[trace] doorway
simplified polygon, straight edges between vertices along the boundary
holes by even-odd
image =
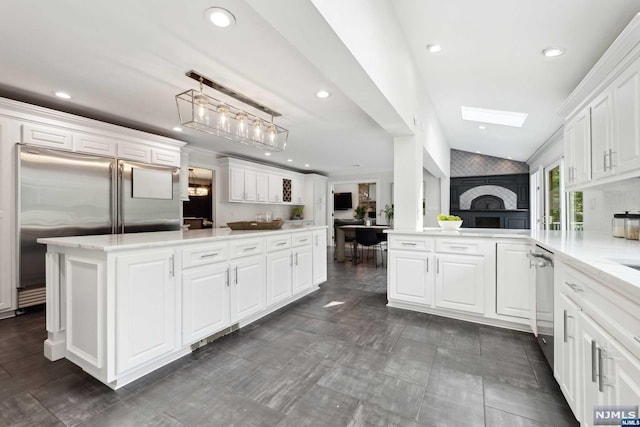
[[[215,197],[214,192],[214,174],[212,170],[199,168],[189,168],[188,189],[189,200],[183,201],[183,224],[188,225],[190,230],[206,228],[212,228],[214,224],[213,218]]]
[[[564,191],[562,179],[562,161],[560,160],[548,166],[544,170],[544,189],[545,193],[544,214],[543,222],[545,230],[562,230],[566,228],[564,225],[565,221],[565,200],[563,196]]]

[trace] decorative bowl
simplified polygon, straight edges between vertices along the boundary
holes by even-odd
[[[438,221],[440,227],[444,230],[456,230],[460,228],[463,222],[462,220],[458,221]]]

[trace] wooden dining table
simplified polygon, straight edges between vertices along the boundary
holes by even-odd
[[[377,234],[384,234],[384,230],[391,228],[385,225],[370,226],[360,225],[344,225],[336,228],[336,262],[345,262],[345,236],[347,236],[355,238],[356,229],[361,228],[367,228],[374,229]]]

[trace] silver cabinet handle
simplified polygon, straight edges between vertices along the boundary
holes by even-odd
[[[286,242],[281,242],[277,243],[277,246],[281,246],[286,244]]]
[[[604,383],[603,379],[604,375],[603,362],[603,352],[602,348],[598,348],[598,390],[603,393],[604,387]]]
[[[290,265],[292,268],[293,264],[293,253],[291,253],[290,256]]]
[[[401,242],[401,245],[406,246],[416,246],[417,244],[418,243],[406,242]]]
[[[238,282],[238,268],[236,265],[235,270],[235,283],[237,286]]]
[[[584,292],[584,289],[578,285],[573,283],[570,283],[565,281],[565,284],[570,287],[573,291],[577,293],[581,293]]]
[[[170,277],[172,277],[173,278],[175,273],[174,272],[174,255],[171,255],[170,260],[170,266],[169,264],[170,270]]]
[[[458,249],[465,250],[469,248],[468,246],[452,245],[448,246],[452,249]]]
[[[608,154],[606,150],[605,149],[603,157],[604,165],[604,170],[606,173],[607,169],[607,158]]]
[[[591,343],[591,379],[594,384],[596,382],[597,372],[596,363],[596,359],[598,356],[598,350],[597,345],[595,340],[592,340]]]
[[[617,153],[611,149],[609,149],[609,169],[612,169],[613,167],[612,158],[613,160],[613,155]]]
[[[226,271],[226,286],[229,287],[230,283],[230,268],[227,268]]]
[[[436,273],[439,274],[439,258],[437,258],[436,263]]]
[[[564,315],[563,334],[563,339],[564,343],[567,343],[568,339],[567,334],[568,314],[567,310],[565,309],[563,313]]]
[[[428,274],[429,271],[429,259],[427,256],[426,261],[426,270]]]
[[[302,240],[297,241],[300,243],[304,243],[308,241],[308,239],[306,238]]]
[[[257,247],[255,246],[251,247],[245,248],[244,247],[243,252],[251,251],[257,249]]]
[[[219,253],[213,253],[209,254],[205,254],[200,256],[201,259],[203,259],[215,257],[219,255]]]
[[[634,336],[634,340],[639,343],[640,343],[640,336]]]

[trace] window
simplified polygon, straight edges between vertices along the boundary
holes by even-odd
[[[568,192],[567,195],[568,218],[567,223],[567,229],[570,231],[579,231],[583,230],[583,192]]]

